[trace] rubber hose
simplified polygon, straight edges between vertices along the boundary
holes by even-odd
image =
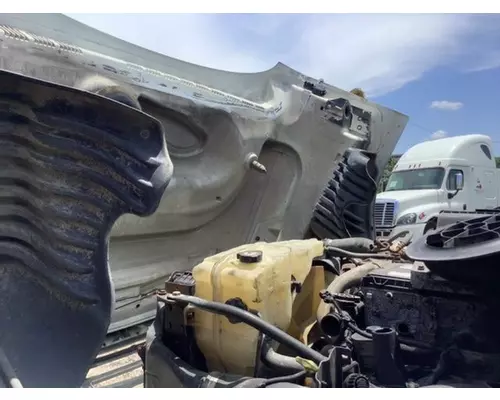
[[[262,362],[269,367],[287,372],[299,372],[304,370],[303,366],[297,362],[295,358],[283,355],[276,352],[272,347],[269,340],[264,340],[262,344]]]
[[[329,293],[334,294],[342,293],[346,290],[360,283],[361,279],[367,275],[370,272],[381,267],[379,265],[373,262],[367,262],[338,276],[326,289]],[[317,323],[320,324],[323,317],[329,313],[330,309],[330,305],[322,301],[317,310]]]
[[[286,376],[279,377],[267,379],[267,380],[258,386],[259,388],[263,388],[273,384],[282,383],[286,382],[287,383],[294,383],[301,379],[305,378],[306,376],[306,372],[303,368],[302,371]]]
[[[325,247],[332,247],[351,252],[358,253],[369,253],[374,251],[375,245],[373,240],[365,238],[346,238],[342,239],[325,239],[324,241]]]
[[[385,259],[387,260],[391,258],[391,254],[381,253],[356,253],[339,248],[329,246],[325,246],[326,251],[330,256],[337,257],[345,257],[365,259]]]

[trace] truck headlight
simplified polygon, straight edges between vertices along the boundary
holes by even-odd
[[[396,225],[407,225],[416,223],[417,215],[416,213],[409,213],[402,216],[397,220]]]

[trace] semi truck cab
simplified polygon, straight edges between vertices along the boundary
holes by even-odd
[[[407,230],[415,237],[423,234],[434,226],[438,213],[444,210],[455,211],[474,211],[478,209],[493,209],[498,207],[498,172],[492,150],[492,142],[489,136],[476,134],[446,138],[424,142],[414,146],[401,156],[393,170],[384,191],[376,196],[374,214],[377,238],[388,237]]]

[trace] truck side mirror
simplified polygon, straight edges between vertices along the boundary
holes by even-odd
[[[453,177],[453,186],[454,193],[448,192],[447,198],[450,199],[454,198],[458,193],[459,191],[463,189],[464,185],[464,177],[462,172],[461,171],[457,171],[454,175],[450,176],[450,178]]]
[[[455,174],[455,188],[457,191],[462,190],[464,185],[463,182],[463,173],[461,172],[459,172]]]

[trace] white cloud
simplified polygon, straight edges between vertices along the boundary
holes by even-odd
[[[450,101],[445,100],[441,101],[432,101],[430,108],[444,110],[455,111],[460,109],[465,105],[461,102],[454,102]]]
[[[448,132],[447,132],[443,130],[437,130],[431,135],[431,139],[434,140],[443,138],[448,136]]]
[[[398,89],[410,82],[419,79],[427,72],[437,67],[453,65],[460,58],[472,59],[471,54],[485,54],[484,49],[469,45],[468,39],[480,35],[485,24],[478,16],[459,14],[261,14],[255,15],[189,14],[77,14],[70,16],[94,27],[133,43],[170,56],[214,68],[243,72],[257,72],[270,68],[280,61],[312,77],[323,78],[330,83],[348,90],[354,87],[362,87],[369,96],[378,96]],[[498,23],[489,26],[488,33],[500,31]],[[490,40],[492,47],[499,41]]]

